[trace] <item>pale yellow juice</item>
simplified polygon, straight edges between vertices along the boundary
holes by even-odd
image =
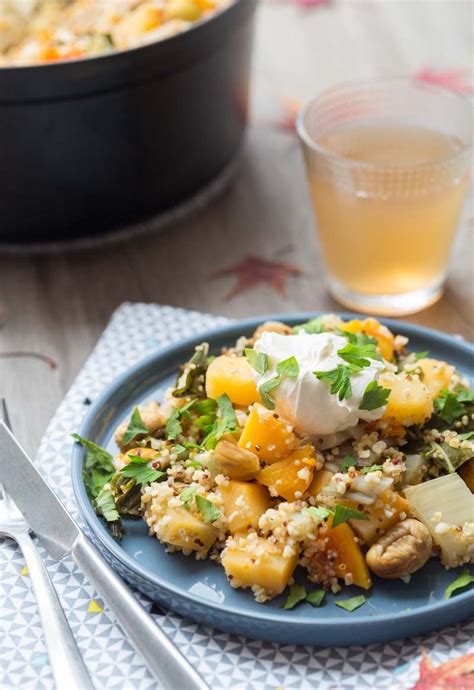
[[[466,173],[458,178],[448,162],[441,173],[429,165],[456,154],[463,147],[457,139],[426,129],[404,126],[345,127],[334,130],[317,141],[320,146],[347,159],[391,167],[392,173],[379,167],[359,166],[347,169],[347,164],[336,174],[337,162],[331,164],[331,171],[323,162],[319,165],[308,165],[310,190],[315,211],[318,231],[328,271],[331,276],[352,291],[369,295],[390,295],[414,291],[431,285],[445,275],[450,248],[459,218],[468,181]],[[410,170],[410,186],[404,178],[405,170]],[[414,182],[413,166],[418,166]]]

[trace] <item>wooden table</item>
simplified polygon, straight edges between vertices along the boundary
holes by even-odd
[[[333,4],[308,10],[269,0],[259,8],[254,65],[252,123],[237,173],[225,191],[206,208],[173,226],[172,230],[93,250],[44,256],[0,255],[0,306],[8,311],[8,317],[0,331],[0,352],[31,349],[55,358],[59,367],[52,372],[40,361],[21,359],[0,359],[0,394],[7,397],[15,431],[30,453],[36,450],[48,421],[104,328],[113,310],[124,301],[158,302],[237,317],[254,314],[298,310],[334,310],[338,308],[324,291],[321,259],[315,239],[300,150],[294,134],[274,128],[270,121],[280,115],[281,101],[286,98],[306,99],[336,82],[416,73],[421,68],[465,68],[470,64],[473,42],[471,28],[473,3],[469,0],[336,0]],[[468,212],[454,247],[450,276],[444,298],[438,304],[408,320],[473,339],[472,214]],[[230,301],[223,300],[232,279],[209,282],[210,271],[242,259],[247,253],[294,262],[306,272],[288,281],[288,296],[285,300],[264,286]]]

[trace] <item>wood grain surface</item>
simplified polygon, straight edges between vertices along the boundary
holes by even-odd
[[[30,452],[35,452],[48,422],[115,309],[124,301],[157,302],[237,317],[263,313],[299,310],[334,310],[338,307],[325,292],[321,259],[315,236],[299,146],[294,134],[274,127],[271,122],[279,117],[284,98],[307,99],[333,83],[351,80],[413,74],[428,66],[435,69],[468,68],[472,61],[472,2],[460,0],[341,0],[309,10],[282,2],[266,0],[258,11],[253,77],[252,121],[235,176],[222,194],[209,205],[162,233],[153,232],[132,240],[81,251],[40,256],[0,255],[0,309],[9,313],[0,330],[0,353],[12,350],[35,350],[55,358],[59,367],[52,372],[40,360],[0,359],[0,394],[7,398],[16,435]],[[443,300],[407,320],[473,339],[473,313],[472,232],[472,207],[467,209],[453,251],[450,274]],[[233,279],[209,280],[210,272],[244,257],[247,253],[289,261],[303,268],[304,274],[289,280],[286,300],[263,286],[229,301],[223,299]]]

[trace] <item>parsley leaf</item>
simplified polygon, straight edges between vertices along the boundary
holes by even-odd
[[[449,584],[444,593],[444,598],[449,599],[452,595],[457,590],[465,587],[474,582],[474,576],[470,574],[469,570],[465,567],[454,581]]]
[[[306,509],[306,511],[312,515],[314,515],[319,518],[324,519],[332,515],[334,515],[333,511],[323,506],[317,507],[311,506]]]
[[[351,519],[369,520],[367,515],[361,511],[350,508],[341,504],[337,504],[335,511],[334,516],[332,523],[331,528],[334,528],[343,523]]]
[[[100,492],[95,501],[95,505],[97,512],[105,518],[109,522],[119,521],[120,517],[116,507],[115,500],[111,488],[107,485],[105,485]]]
[[[144,424],[141,418],[139,410],[137,406],[135,406],[134,410],[133,410],[129,424],[125,432],[122,443],[122,446],[125,447],[139,435],[148,434],[149,432],[148,428]]]
[[[340,461],[339,466],[341,472],[347,472],[350,468],[351,467],[356,467],[357,463],[357,459],[350,455],[347,455]]]
[[[350,379],[351,368],[344,365],[338,365],[335,369],[328,371],[317,371],[312,373],[320,380],[329,382],[331,386],[330,390],[331,394],[338,395],[340,401],[346,398],[350,398],[352,395],[352,389]]]
[[[383,465],[379,465],[375,464],[370,466],[364,467],[360,470],[360,474],[365,475],[371,472],[381,470],[383,469]]]
[[[198,468],[203,467],[203,464],[197,460],[190,460],[192,461],[188,461],[185,466],[187,468],[189,467],[194,468]]]
[[[178,408],[174,407],[166,423],[165,433],[167,440],[173,440],[182,433],[182,426],[180,420],[180,412]]]
[[[364,595],[359,595],[354,597],[342,600],[335,601],[334,603],[339,607],[349,612],[353,611],[366,603],[366,599]]]
[[[469,389],[464,388],[460,386],[458,386],[455,391],[457,398],[458,402],[465,403],[474,402],[474,391]]]
[[[365,390],[360,404],[358,409],[365,410],[375,410],[385,405],[390,395],[390,390],[379,385],[376,381],[372,381],[367,386]]]
[[[299,366],[297,361],[294,356],[290,356],[290,357],[278,363],[276,367],[276,370],[279,375],[288,377],[289,378],[297,378],[299,373]]]
[[[222,516],[222,514],[213,503],[204,497],[198,494],[195,498],[197,507],[205,523],[208,524],[220,519]]]
[[[326,593],[324,589],[318,589],[320,590],[315,590],[311,592],[306,596],[306,600],[312,605],[316,607],[320,607],[325,597]]]
[[[373,343],[369,343],[362,345],[356,345],[350,342],[336,353],[345,361],[349,364],[360,369],[370,366],[370,359],[375,360],[380,360],[381,358],[377,352],[376,347]]]
[[[420,361],[418,360],[424,359],[428,357],[430,353],[429,351],[424,351],[422,352],[416,353],[412,353],[413,358],[415,362]]]
[[[306,599],[307,595],[304,585],[292,584],[287,599],[283,607],[285,610],[293,609],[297,604]]]
[[[465,410],[463,403],[464,401],[459,399],[459,394],[457,395],[446,390],[442,390],[439,395],[434,401],[435,410],[437,414],[441,419],[451,425],[455,420],[463,415]]]
[[[325,332],[325,328],[322,321],[322,317],[317,317],[305,323],[297,325],[293,327],[293,333],[298,334],[302,330],[309,334],[317,334]]]
[[[264,406],[272,411],[276,407],[273,400],[269,393],[278,386],[280,385],[281,379],[279,374],[263,383],[259,388],[259,392]]]
[[[198,487],[193,485],[191,485],[182,490],[179,497],[184,506],[188,510],[190,510],[190,502],[194,497],[197,491]]]
[[[125,477],[130,478],[135,480],[136,484],[147,484],[158,480],[162,478],[166,477],[166,472],[149,466],[150,459],[144,458],[140,456],[129,455],[130,461],[126,466],[121,469],[121,474]]]
[[[350,343],[357,346],[361,346],[370,344],[376,346],[378,345],[377,340],[373,337],[367,335],[363,333],[353,333],[346,331],[342,329],[338,329],[337,334],[342,336],[346,338]]]
[[[237,427],[237,421],[232,403],[226,393],[218,397],[216,401],[217,405],[217,417],[203,442],[203,446],[207,449],[210,450],[214,449],[218,441],[224,433],[235,431]]]
[[[268,356],[264,353],[258,353],[255,349],[251,348],[246,348],[244,351],[250,365],[256,372],[262,375],[267,371],[268,367]]]
[[[106,450],[94,443],[83,438],[76,433],[71,435],[77,442],[84,446],[87,450],[84,466],[83,477],[87,492],[91,499],[96,498],[105,484],[109,481],[115,472],[112,455]]]

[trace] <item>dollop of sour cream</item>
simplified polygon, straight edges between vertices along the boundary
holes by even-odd
[[[370,359],[370,366],[364,368],[358,373],[351,375],[352,396],[340,401],[338,395],[331,394],[329,382],[318,379],[313,372],[334,370],[339,364],[348,364],[336,353],[348,343],[345,338],[332,333],[309,334],[302,331],[297,335],[282,335],[272,332],[264,332],[254,345],[255,351],[268,355],[268,369],[263,375],[252,371],[258,388],[266,381],[276,376],[276,367],[278,363],[292,356],[296,357],[299,367],[299,373],[296,378],[282,377],[280,384],[270,392],[275,404],[275,411],[283,418],[292,424],[298,433],[314,437],[337,433],[356,426],[359,420],[371,421],[381,418],[385,410],[385,406],[370,411],[359,409],[364,392],[369,383],[377,379],[378,373],[386,367],[382,362]]]

